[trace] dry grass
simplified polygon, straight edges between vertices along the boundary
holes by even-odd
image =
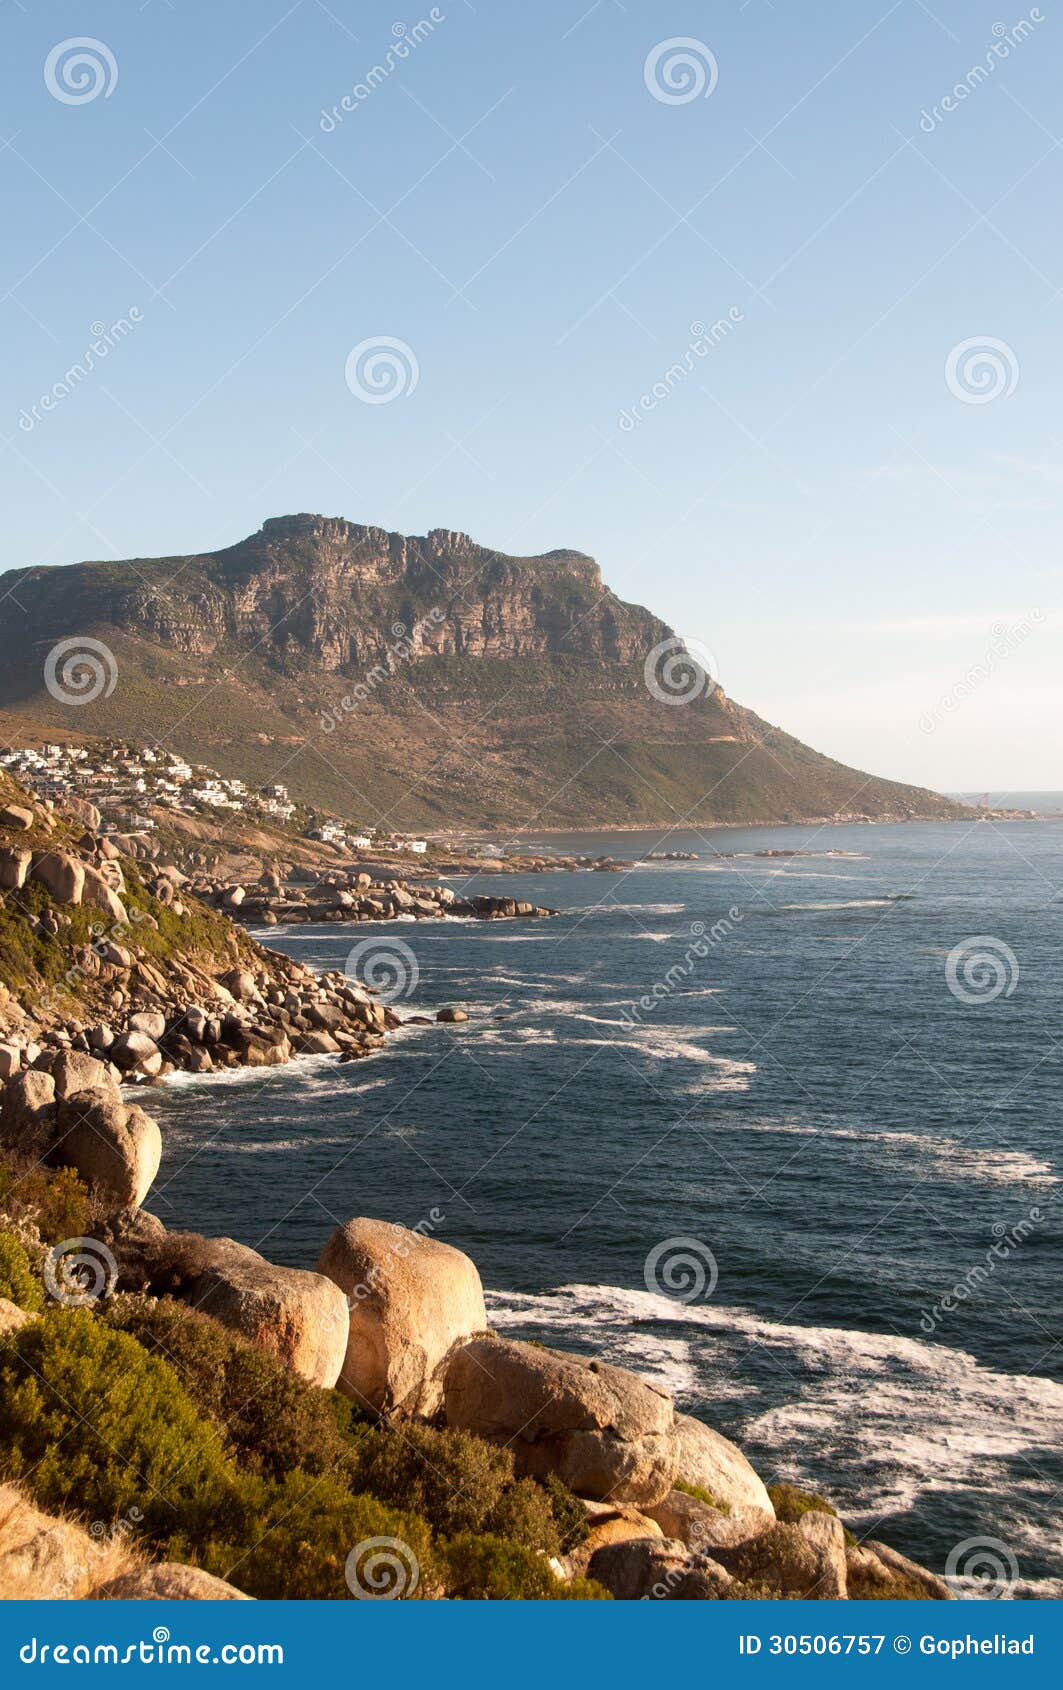
[[[144,1567],[147,1558],[135,1545],[136,1526],[133,1521],[95,1523],[88,1529],[74,1520],[42,1513],[16,1485],[0,1482],[0,1600],[85,1599],[109,1581]]]

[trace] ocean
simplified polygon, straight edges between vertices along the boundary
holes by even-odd
[[[259,938],[310,965],[342,968],[355,946],[401,983],[400,1014],[463,1006],[468,1024],[404,1028],[376,1058],[343,1066],[328,1058],[204,1079],[181,1075],[152,1093],[166,1148],[150,1206],[169,1226],[237,1237],[276,1261],[311,1268],[332,1227],[360,1213],[425,1227],[475,1258],[499,1330],[610,1359],[662,1382],[682,1406],[737,1439],[768,1482],[784,1478],[827,1495],[858,1533],[880,1536],[939,1570],[990,1554],[1015,1596],[1063,1595],[1063,1347],[1058,1152],[1063,1084],[1063,819],[1027,822],[716,830],[708,833],[541,836],[527,847],[631,857],[655,847],[699,853],[697,862],[646,863],[620,875],[588,872],[462,882],[559,908],[552,921],[398,923],[267,930]]]

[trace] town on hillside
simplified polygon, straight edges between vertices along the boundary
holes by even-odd
[[[296,803],[281,782],[254,789],[240,779],[223,776],[207,765],[189,762],[169,751],[118,740],[106,740],[91,746],[56,743],[0,751],[0,764],[42,799],[58,800],[73,793],[93,804],[100,812],[104,832],[149,833],[157,827],[153,810],[193,816],[236,811],[245,819],[289,827],[300,837],[346,850],[371,850],[423,855],[428,850],[425,839],[368,830]]]

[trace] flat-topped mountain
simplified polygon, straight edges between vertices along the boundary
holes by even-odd
[[[820,755],[731,701],[684,653],[668,625],[604,587],[594,559],[566,549],[531,558],[508,557],[446,529],[411,537],[306,513],[269,519],[257,533],[229,548],[196,555],[11,571],[0,582],[0,706],[55,730],[153,741],[258,784],[282,779],[294,796],[370,823],[405,826],[485,825],[494,829],[787,820],[831,815],[948,816],[962,808],[930,792],[862,774]]]

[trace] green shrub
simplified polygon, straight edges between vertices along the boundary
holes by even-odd
[[[39,1167],[29,1158],[9,1149],[0,1154],[0,1205],[15,1215],[33,1220],[44,1242],[51,1245],[69,1238],[86,1236],[91,1223],[92,1202],[87,1188],[73,1169],[63,1168],[53,1171]]]
[[[837,1518],[837,1510],[819,1494],[803,1491],[790,1483],[782,1482],[771,1486],[767,1487],[777,1518],[785,1523],[795,1524],[807,1512],[821,1512]],[[849,1529],[844,1527],[846,1544],[851,1546],[856,1541]]]
[[[39,1172],[23,1181],[20,1194],[23,1202],[32,1210],[42,1238],[49,1246],[71,1238],[81,1238],[89,1232],[93,1217],[93,1202],[87,1186],[73,1168],[61,1167],[49,1176]]]
[[[52,1309],[11,1336],[0,1357],[0,1456],[8,1477],[24,1480],[42,1506],[80,1511],[94,1518],[115,1519],[134,1506],[142,1512],[147,1532],[156,1535],[182,1530],[203,1536],[208,1522],[237,1531],[256,1498],[246,1496],[213,1428],[200,1420],[172,1368],[148,1354],[128,1335],[114,1331],[87,1310]]]
[[[460,1600],[609,1600],[609,1593],[593,1581],[582,1577],[565,1583],[554,1575],[545,1559],[527,1548],[495,1536],[463,1533],[442,1545],[443,1573],[447,1596]]]
[[[582,1503],[556,1474],[549,1474],[544,1482],[544,1487],[549,1497],[559,1536],[561,1552],[568,1555],[589,1536],[590,1526],[586,1511]]]
[[[731,1505],[717,1500],[706,1488],[677,1479],[673,1488],[703,1503],[724,1514],[730,1514]]]
[[[463,1431],[410,1424],[369,1431],[359,1439],[351,1454],[351,1485],[392,1505],[411,1507],[426,1518],[440,1537],[452,1537],[462,1533],[489,1534],[554,1555],[585,1536],[584,1511],[559,1480],[546,1488],[530,1478],[517,1478],[512,1454]]]
[[[138,1296],[118,1296],[106,1311],[109,1324],[130,1334],[149,1352],[171,1364],[195,1408],[215,1425],[242,1467],[276,1479],[299,1467],[312,1474],[328,1471],[346,1456],[348,1445],[340,1427],[350,1422],[351,1410],[344,1397],[312,1387],[273,1357],[232,1334],[207,1317],[168,1299],[157,1300]]]
[[[26,1249],[13,1233],[0,1230],[0,1295],[24,1309],[35,1312],[41,1309],[44,1300],[42,1286],[38,1278],[34,1275]]]
[[[804,1514],[811,1511],[824,1513],[836,1517],[836,1509],[818,1494],[803,1491],[790,1483],[782,1482],[768,1487],[768,1493],[773,1505],[777,1518],[785,1523],[796,1524]]]
[[[397,1589],[403,1599],[421,1599],[437,1585],[438,1575],[429,1527],[413,1512],[389,1509],[370,1496],[352,1495],[338,1479],[295,1472],[279,1485],[269,1486],[261,1514],[246,1521],[244,1546],[213,1540],[196,1557],[206,1569],[257,1599],[350,1599],[354,1593],[347,1580],[348,1556],[361,1545],[368,1546],[352,1565],[351,1579],[372,1595]]]

